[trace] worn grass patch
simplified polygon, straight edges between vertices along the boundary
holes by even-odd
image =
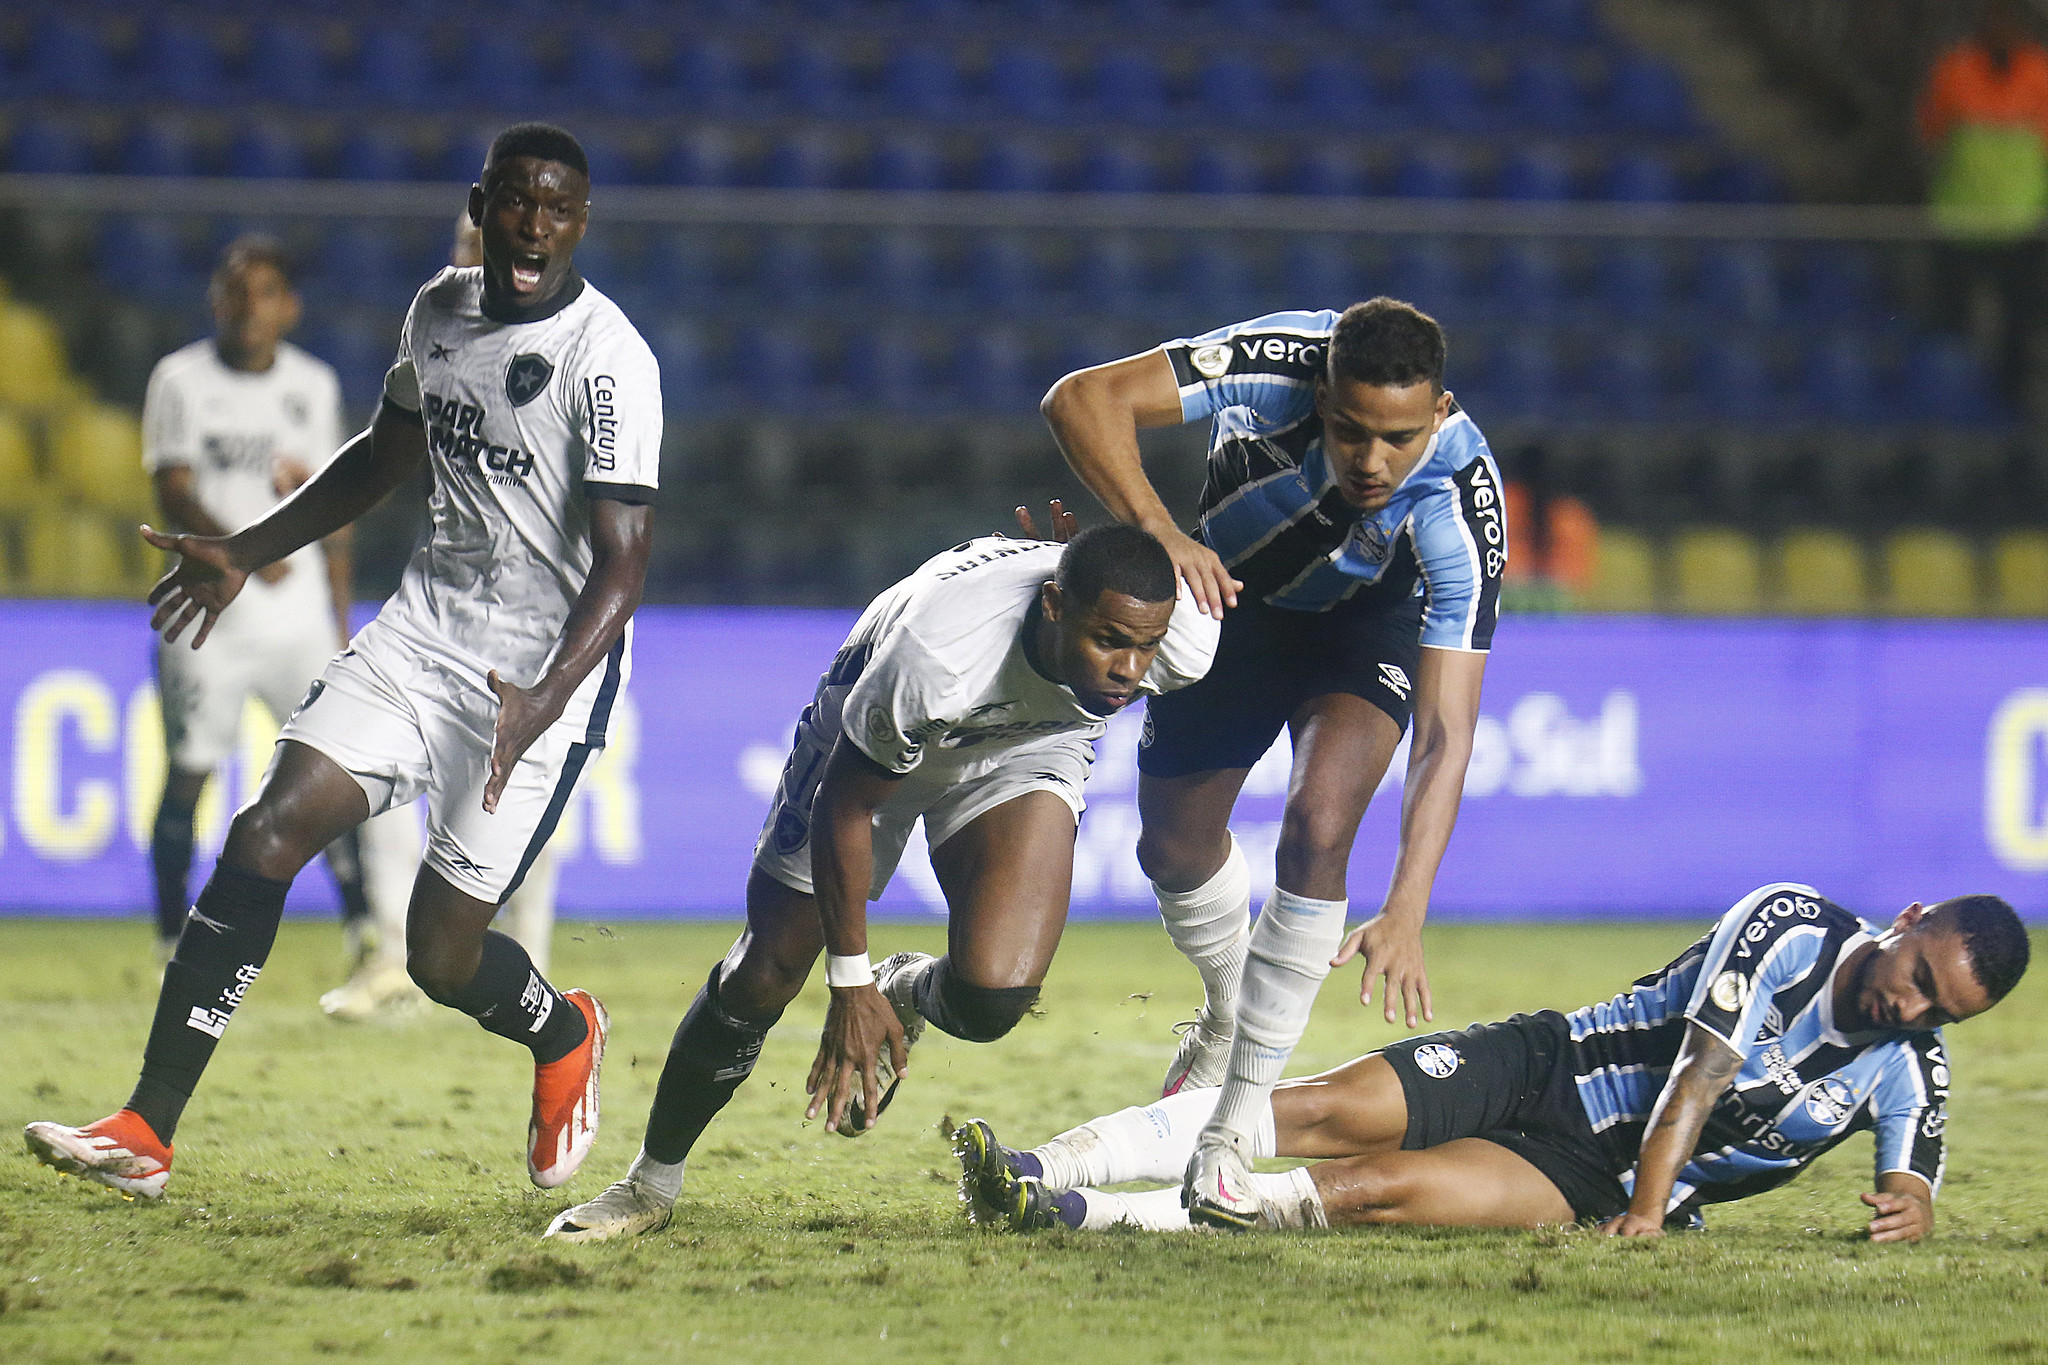
[[[987,1115],[1007,1137],[1036,1138],[1150,1094],[1198,987],[1153,925],[1071,927],[1038,1016],[985,1048],[929,1034],[883,1127],[853,1142],[801,1122],[801,1084],[823,1009],[820,985],[788,1012],[752,1081],[699,1147],[672,1226],[628,1244],[562,1248],[536,1240],[552,1214],[616,1178],[632,1155],[670,1032],[732,927],[616,925],[612,937],[565,925],[556,979],[598,990],[614,1015],[603,1135],[585,1171],[560,1192],[531,1189],[521,1155],[530,1071],[520,1052],[448,1012],[407,1024],[337,1027],[313,1003],[339,967],[338,935],[329,925],[290,925],[183,1124],[166,1200],[135,1204],[39,1168],[16,1143],[0,1159],[0,1361],[502,1361],[548,1351],[587,1361],[1348,1360],[1454,1361],[2048,1359],[2048,975],[1951,1037],[1957,1072],[1950,1169],[1935,1242],[1917,1249],[1874,1248],[1860,1238],[1870,1147],[1859,1138],[1788,1189],[1717,1213],[1707,1234],[1619,1245],[1580,1233],[1396,1232],[1253,1237],[981,1234],[959,1221],[941,1116]],[[13,1046],[0,1074],[0,1124],[97,1118],[127,1095],[154,999],[144,925],[0,922],[0,1024]],[[1669,959],[1700,925],[1433,929],[1431,962],[1441,1025],[1594,1000]],[[1355,978],[1339,973],[1327,988],[1296,1069],[1329,1065],[1399,1035],[1354,1004]],[[941,945],[937,926],[880,927],[877,951]]]

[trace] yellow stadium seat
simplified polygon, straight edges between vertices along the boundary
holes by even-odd
[[[36,467],[33,442],[26,422],[16,413],[0,408],[0,515],[23,511],[41,499],[46,490]]]
[[[1647,612],[1656,608],[1656,556],[1652,543],[1639,533],[1623,529],[1602,527],[1595,558],[1595,573],[1582,601],[1590,610],[1616,612]]]
[[[1781,610],[1800,615],[1856,615],[1868,610],[1867,568],[1863,548],[1848,534],[1832,530],[1809,528],[1790,531],[1783,537],[1779,549],[1779,573],[1774,602]]]
[[[6,359],[0,366],[0,404],[37,409],[53,407],[73,400],[77,388],[71,377],[60,333],[47,314],[33,307],[0,300],[0,356]]]
[[[31,592],[42,595],[99,597],[126,595],[133,585],[116,528],[107,517],[81,508],[48,508],[29,521],[25,541],[25,587]]]
[[[1759,551],[1753,539],[1742,531],[1720,527],[1698,527],[1682,530],[1672,545],[1672,601],[1678,609],[1689,612],[1731,615],[1756,613],[1761,607],[1761,568]]]
[[[2048,616],[2048,531],[2016,531],[2003,534],[1993,545],[1990,560],[1990,608],[2002,614],[2024,616]]]
[[[1887,587],[1886,608],[1897,615],[1970,616],[1978,610],[1977,566],[1973,548],[1958,534],[1937,528],[1916,528],[1893,533],[1884,546]]]
[[[148,475],[142,467],[140,425],[134,416],[121,409],[101,404],[80,404],[55,422],[51,440],[51,472],[58,487],[67,495],[88,506],[128,516],[146,516],[154,510],[153,492]]]

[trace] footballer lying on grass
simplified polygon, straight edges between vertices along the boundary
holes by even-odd
[[[1949,1069],[1939,1028],[1984,1012],[2006,995],[2025,971],[2030,949],[2020,917],[1999,897],[1978,895],[1905,908],[1882,933],[1805,885],[1773,883],[1749,895],[1673,962],[1612,999],[1563,1015],[1552,1010],[1410,1039],[1316,1077],[1282,1083],[1260,1125],[1256,1155],[1322,1159],[1286,1174],[1254,1175],[1269,1227],[1402,1224],[1526,1227],[1586,1220],[1613,1236],[1661,1235],[1666,1226],[1699,1226],[1701,1206],[1750,1196],[1781,1185],[1856,1130],[1876,1129],[1876,1193],[1866,1193],[1872,1241],[1915,1241],[1928,1234],[1942,1172]],[[1023,1231],[1047,1226],[1189,1228],[1179,1188],[1123,1195],[1099,1187],[1133,1180],[1180,1181],[1218,1091],[1204,1088],[1100,1118],[1026,1152],[1005,1148],[981,1119],[955,1132],[969,1216]]]

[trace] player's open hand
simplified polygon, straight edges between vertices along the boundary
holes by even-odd
[[[817,1055],[805,1086],[812,1098],[804,1117],[811,1120],[824,1110],[828,1128],[838,1128],[852,1098],[853,1080],[860,1079],[862,1113],[857,1126],[864,1129],[875,1126],[883,1091],[877,1072],[878,1059],[886,1046],[898,1078],[907,1073],[907,1049],[900,1020],[873,983],[867,985],[830,988],[831,1000]]]
[[[1021,505],[1014,509],[1014,514],[1022,534],[1031,539],[1047,539],[1059,544],[1066,544],[1074,537],[1077,527],[1076,515],[1065,509],[1061,499],[1051,499],[1049,505],[1048,533],[1041,537],[1029,508]]]
[[[488,684],[499,700],[500,707],[494,734],[489,775],[483,796],[483,809],[493,815],[516,764],[533,742],[562,714],[563,703],[546,699],[537,691],[524,689],[507,682],[493,669],[488,676]]]
[[[195,650],[205,642],[221,613],[238,594],[249,574],[232,562],[225,537],[206,537],[165,533],[144,525],[139,532],[150,545],[179,557],[148,594],[147,601],[155,608],[151,620],[151,630],[161,632],[167,642],[174,642],[196,619],[199,626],[190,643]]]
[[[1389,1024],[1397,1022],[1397,1002],[1404,1007],[1407,1027],[1415,1028],[1423,1021],[1433,1021],[1433,1011],[1422,946],[1420,920],[1398,917],[1382,912],[1349,934],[1330,965],[1339,967],[1357,956],[1364,959],[1360,996],[1361,1004],[1371,1004],[1375,979],[1385,977],[1384,1016]]]
[[[1932,1206],[1924,1199],[1902,1194],[1882,1192],[1866,1192],[1860,1196],[1863,1203],[1877,1211],[1868,1228],[1870,1239],[1874,1242],[1918,1242],[1932,1230]]]
[[[1661,1219],[1648,1218],[1632,1211],[1600,1223],[1599,1230],[1603,1236],[1616,1237],[1663,1237],[1665,1233]]]
[[[1243,583],[1233,578],[1219,556],[1210,548],[1175,528],[1148,528],[1153,530],[1168,552],[1180,576],[1203,611],[1218,620],[1222,619],[1225,609],[1236,605],[1238,592],[1243,589]]]

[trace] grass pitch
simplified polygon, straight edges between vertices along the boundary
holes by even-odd
[[[753,1080],[699,1145],[671,1228],[629,1243],[562,1248],[536,1240],[551,1214],[617,1178],[634,1151],[670,1032],[731,928],[563,926],[554,978],[597,990],[613,1013],[603,1135],[584,1172],[563,1191],[539,1193],[523,1177],[526,1054],[447,1011],[409,1022],[347,1028],[322,1019],[314,1001],[338,969],[338,933],[327,925],[288,925],[186,1118],[166,1199],[136,1204],[41,1169],[11,1137],[0,1161],[0,1360],[11,1362],[564,1359],[580,1361],[1145,1361],[1389,1359],[1402,1361],[2048,1359],[2048,987],[2034,978],[1991,1015],[1952,1031],[1956,1075],[1950,1168],[1934,1241],[1917,1248],[1875,1248],[1860,1238],[1870,1143],[1854,1139],[1790,1188],[1713,1213],[1709,1233],[1621,1244],[1583,1234],[1413,1231],[1246,1237],[1052,1233],[1019,1239],[968,1229],[958,1214],[943,1117],[988,1116],[1008,1140],[1032,1140],[1155,1093],[1178,1020],[1191,1012],[1199,987],[1154,925],[1071,927],[1036,1016],[1001,1043],[976,1047],[929,1033],[883,1126],[853,1142],[801,1121],[801,1085],[822,1016],[824,988],[816,983],[775,1031]],[[128,1094],[154,999],[145,926],[0,921],[0,1125],[96,1119]],[[1675,954],[1701,925],[1434,928],[1429,940],[1440,1027],[1600,998]],[[1356,975],[1340,971],[1326,989],[1294,1070],[1321,1068],[1400,1036],[1355,1004]],[[941,946],[942,930],[922,924],[879,926],[876,951]]]

